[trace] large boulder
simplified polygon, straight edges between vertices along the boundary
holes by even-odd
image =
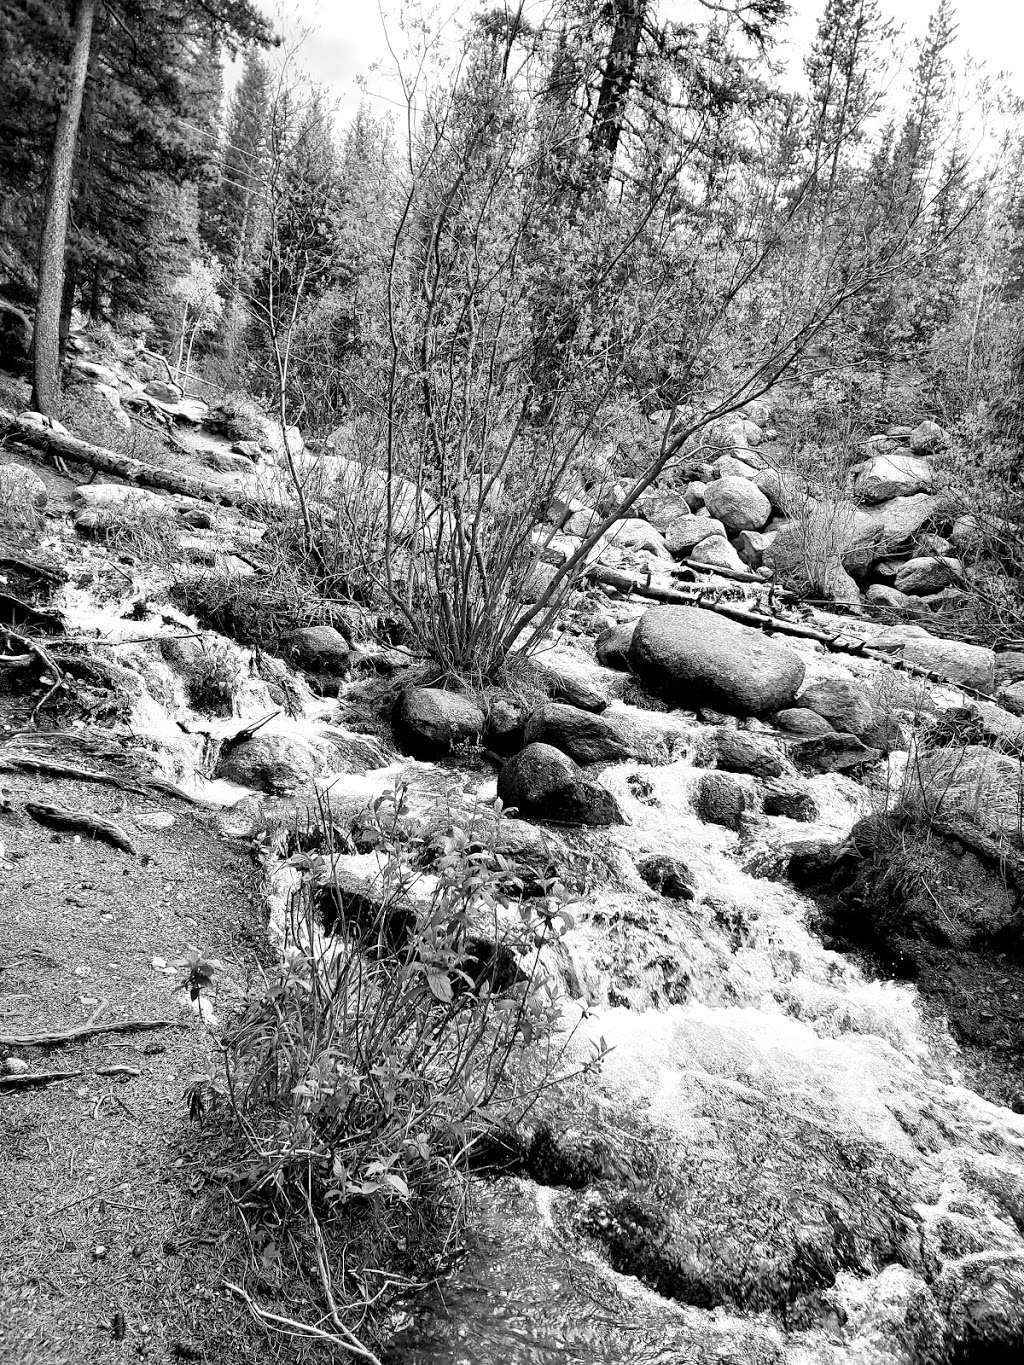
[[[617,545],[636,550],[646,551],[661,558],[669,558],[669,552],[663,537],[650,523],[642,519],[626,517],[615,523],[609,533],[609,539]]]
[[[289,794],[328,770],[330,760],[328,752],[297,735],[259,733],[226,751],[218,764],[217,777],[270,794]]]
[[[952,683],[971,687],[983,693],[993,693],[995,685],[995,653],[988,647],[933,636],[918,625],[902,625],[885,631],[873,639],[873,646],[920,668],[928,670]]]
[[[350,648],[347,640],[338,630],[326,623],[298,628],[283,637],[288,651],[299,664],[313,671],[324,673],[344,673],[348,667]]]
[[[705,494],[705,504],[709,512],[731,531],[761,530],[770,519],[772,510],[770,501],[751,479],[731,475],[716,480],[708,485]]]
[[[853,489],[855,495],[860,501],[871,504],[881,503],[895,497],[930,491],[933,485],[934,475],[930,462],[924,458],[906,454],[881,454],[873,457],[856,467]]]
[[[536,709],[527,719],[524,730],[525,744],[539,743],[557,748],[580,764],[619,762],[637,755],[637,750],[626,727],[612,718],[592,713],[563,703],[548,702]]]
[[[948,516],[949,500],[941,494],[918,493],[910,496],[900,496],[873,507],[859,509],[852,527],[851,553],[858,553],[862,556],[870,549],[872,561],[897,551],[912,543],[919,532],[931,522],[942,521]]]
[[[963,582],[963,565],[959,559],[938,556],[915,557],[905,562],[897,572],[894,584],[896,590],[909,595],[926,595],[941,591],[951,585]]]
[[[694,790],[693,799],[694,808],[701,821],[720,825],[735,831],[739,829],[742,815],[747,805],[742,785],[735,778],[725,773],[707,773],[700,778]]]
[[[551,745],[536,742],[530,744],[505,763],[498,777],[497,794],[506,807],[512,807],[523,818],[592,826],[602,826],[625,823],[613,794],[595,782],[588,781],[572,759]]]
[[[402,751],[419,758],[433,758],[448,754],[460,744],[475,741],[484,730],[484,715],[473,700],[460,694],[437,688],[412,686],[407,688],[400,694],[393,713],[393,724],[396,739]]]
[[[630,651],[632,667],[641,681],[676,705],[694,708],[705,705],[748,714],[762,715],[783,709],[792,703],[804,679],[804,662],[789,648],[765,634],[703,609],[683,606],[658,606],[648,609],[636,627]]]
[[[649,494],[639,505],[647,521],[663,534],[667,533],[669,529],[678,519],[687,517],[691,509],[684,493],[678,490],[666,490]]]
[[[665,542],[670,553],[680,557],[686,557],[702,542],[714,535],[725,537],[725,526],[715,518],[690,514],[679,516],[665,527]]]
[[[637,871],[646,884],[657,893],[674,900],[689,901],[694,899],[697,884],[693,874],[689,868],[681,859],[663,854],[654,854],[644,858],[637,863]]]

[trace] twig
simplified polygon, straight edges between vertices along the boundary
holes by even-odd
[[[228,1281],[223,1281],[224,1288],[245,1302],[253,1316],[259,1321],[278,1329],[312,1337],[368,1361],[373,1365],[382,1365],[378,1357],[354,1338],[348,1340],[313,1325],[273,1313],[257,1304],[250,1294],[240,1286]]]
[[[0,1047],[13,1048],[35,1046],[50,1047],[78,1041],[97,1036],[118,1033],[132,1033],[150,1031],[166,1028],[186,1028],[190,1025],[185,1021],[161,1018],[110,1021],[103,1024],[89,1024],[75,1028],[26,1034],[0,1034]]]

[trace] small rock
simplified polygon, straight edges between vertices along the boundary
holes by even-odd
[[[629,671],[629,652],[636,625],[636,622],[627,622],[610,628],[602,633],[596,641],[596,653],[598,660],[603,666],[624,671]]]
[[[782,729],[790,733],[803,736],[815,736],[833,733],[833,726],[817,712],[803,706],[795,706],[779,711],[775,717],[775,723]]]
[[[742,787],[734,778],[723,773],[708,773],[699,778],[694,794],[693,803],[699,819],[706,823],[715,823],[735,831],[739,829],[741,817],[746,807],[745,795]]]
[[[580,765],[617,762],[636,756],[636,746],[631,742],[624,727],[604,715],[598,715],[561,703],[549,702],[536,709],[526,721],[524,732],[525,744],[540,743],[558,748]]]
[[[36,472],[21,464],[13,463],[0,465],[0,512],[9,515],[12,511],[33,509],[38,511],[44,509],[47,503],[48,496],[46,484]]]
[[[765,815],[778,816],[801,822],[811,822],[817,819],[819,813],[817,805],[813,797],[805,787],[794,783],[775,783],[765,792],[764,805]]]
[[[927,454],[933,452],[948,444],[948,435],[935,421],[925,420],[910,432],[908,439],[911,450],[916,454]]]
[[[665,855],[651,855],[641,860],[637,865],[637,871],[645,883],[654,891],[670,899],[686,901],[693,901],[696,891],[696,881],[692,872],[681,859]]]
[[[812,710],[825,719],[833,730],[854,735],[860,738],[871,728],[874,718],[874,706],[862,683],[847,678],[834,677],[817,680],[808,685],[798,697],[799,707]]]
[[[718,768],[728,772],[744,773],[763,778],[778,777],[784,770],[784,761],[775,744],[768,736],[731,727],[719,730],[716,742]]]
[[[880,751],[864,744],[857,737],[847,734],[832,733],[828,735],[796,739],[787,743],[787,753],[796,766],[804,770],[819,773],[842,772],[861,769],[878,761],[881,757]]]
[[[179,386],[169,382],[160,380],[153,380],[144,385],[143,391],[147,396],[168,404],[177,404],[183,397],[183,391]]]
[[[725,537],[725,527],[721,522],[711,517],[688,514],[679,517],[668,525],[665,530],[665,542],[671,554],[681,557],[686,557],[702,542],[713,536]]]

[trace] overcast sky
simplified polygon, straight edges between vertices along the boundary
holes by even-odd
[[[293,39],[301,37],[301,49],[295,60],[318,83],[327,88],[337,102],[341,120],[350,117],[364,97],[383,108],[399,94],[378,0],[264,0],[264,6],[279,28]],[[1024,0],[959,0],[959,56],[969,53],[994,73],[1005,70],[1015,93],[1024,96]],[[792,12],[780,52],[797,68],[826,0],[791,0]],[[908,41],[922,35],[936,0],[883,0],[882,8],[901,24]],[[465,16],[480,6],[482,0],[438,0],[437,12]],[[695,9],[694,0],[661,0],[660,11],[684,14]],[[396,16],[399,0],[381,0],[386,14]],[[397,39],[397,25],[391,21],[388,27]]]

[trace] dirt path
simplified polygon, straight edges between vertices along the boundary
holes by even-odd
[[[0,918],[0,1034],[82,1026],[103,1004],[97,1022],[156,1016],[179,1020],[186,1026],[135,1035],[109,1035],[68,1047],[2,1049],[34,1071],[125,1066],[139,1069],[138,1078],[85,1077],[30,1091],[0,1092],[0,1361],[14,1365],[57,1365],[143,1359],[233,1361],[268,1359],[265,1338],[220,1288],[231,1243],[226,1228],[212,1225],[187,1153],[193,1138],[182,1094],[191,1075],[217,1066],[207,1031],[184,1000],[172,965],[194,946],[224,964],[212,1003],[218,1012],[231,1004],[266,948],[253,896],[255,869],[245,850],[218,839],[211,818],[171,799],[148,799],[93,785],[5,777],[10,807],[0,815],[1,873],[5,890]],[[139,856],[41,827],[24,812],[26,799],[86,809],[120,823],[138,844]]]

